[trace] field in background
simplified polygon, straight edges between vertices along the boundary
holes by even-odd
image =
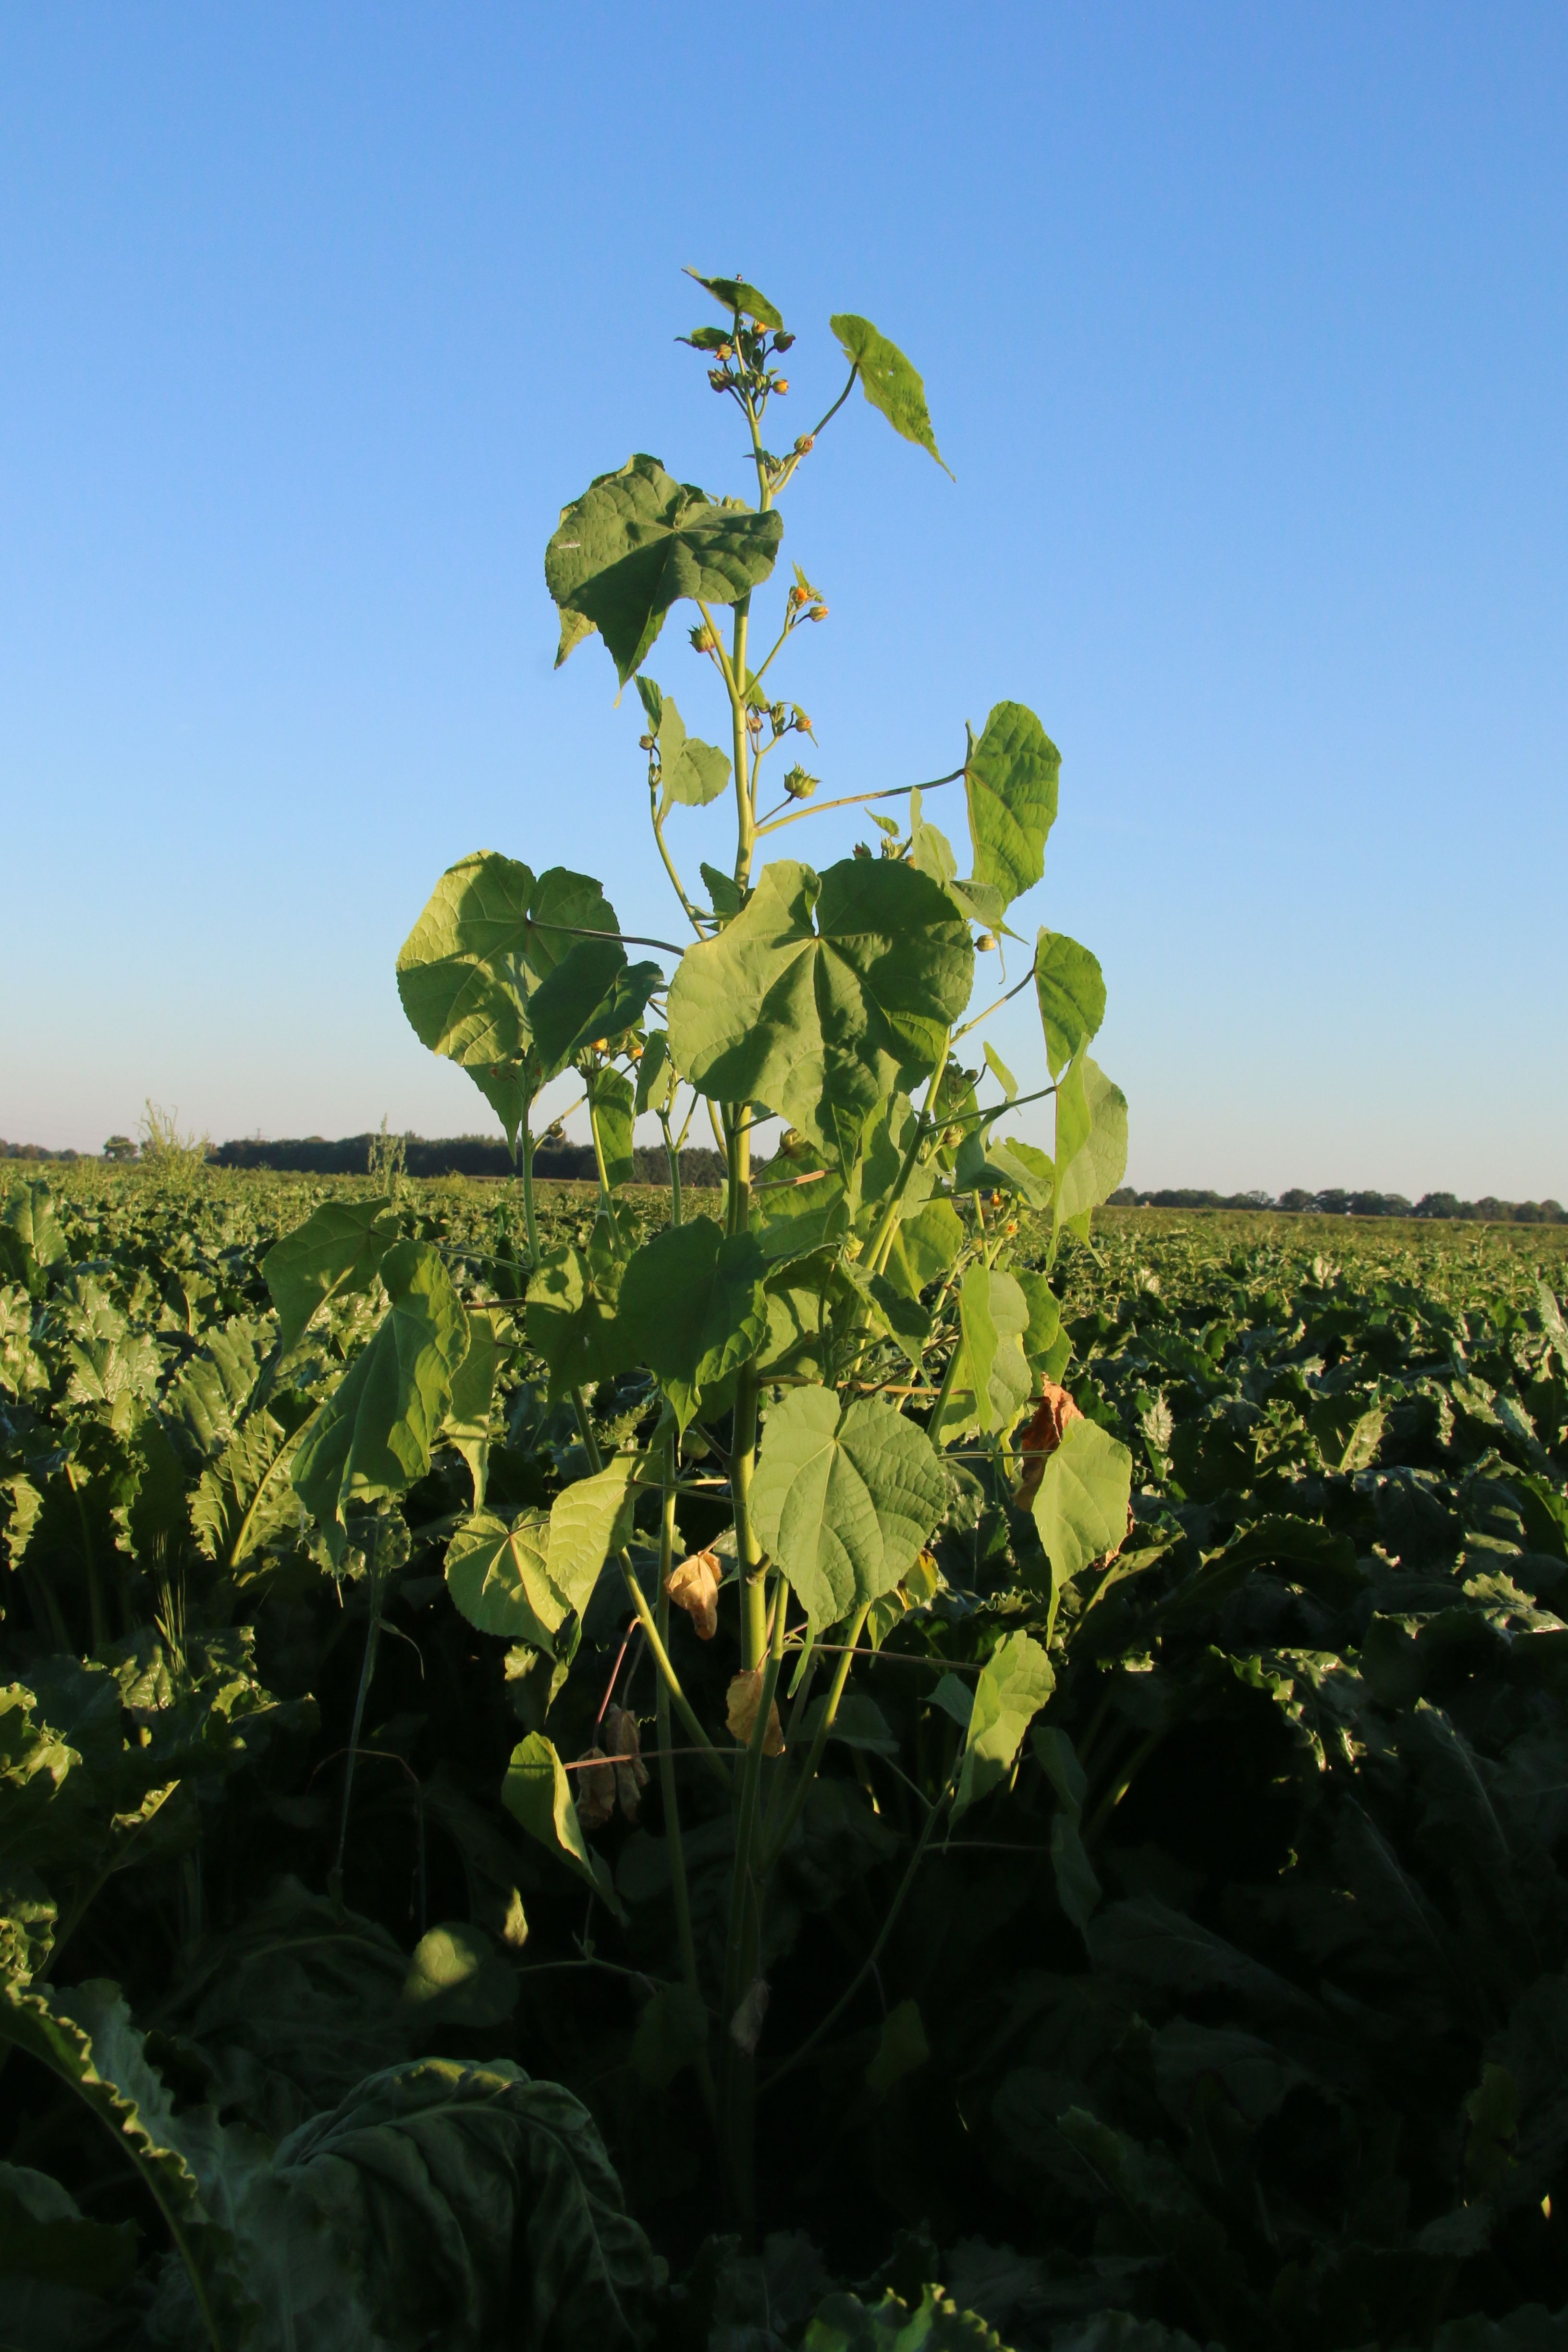
[[[1302,1214],[1264,1211],[1105,1208],[1097,1213],[1095,1256],[1068,1243],[1061,1265],[1069,1308],[1104,1298],[1106,1277],[1118,1293],[1145,1286],[1148,1275],[1178,1290],[1201,1271],[1242,1253],[1256,1274],[1268,1265],[1286,1287],[1340,1273],[1354,1284],[1383,1281],[1410,1285],[1457,1307],[1489,1300],[1523,1307],[1542,1276],[1561,1290],[1568,1257],[1568,1226]],[[204,1168],[175,1182],[156,1171],[80,1160],[37,1167],[61,1200],[106,1215],[117,1228],[144,1200],[163,1219],[181,1202],[196,1226],[213,1218],[246,1240],[287,1233],[325,1198],[368,1196],[377,1188],[369,1177],[327,1177]],[[489,1247],[500,1222],[521,1229],[517,1187],[491,1178],[400,1179],[401,1193],[463,1247]],[[547,1244],[568,1235],[585,1238],[597,1194],[592,1182],[542,1183],[538,1188],[542,1234]],[[668,1198],[666,1188],[633,1186],[625,1194],[648,1228],[666,1222]],[[717,1213],[721,1194],[686,1188],[687,1214]]]

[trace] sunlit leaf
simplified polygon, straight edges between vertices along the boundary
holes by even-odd
[[[552,1639],[571,1605],[552,1580],[547,1563],[551,1523],[544,1513],[525,1508],[510,1519],[479,1510],[460,1524],[448,1543],[445,1565],[447,1586],[459,1612],[479,1631],[552,1653]]]
[[[715,1221],[701,1215],[652,1234],[630,1258],[621,1287],[617,1315],[627,1350],[655,1372],[673,1404],[683,1429],[696,1411],[700,1393],[756,1352],[768,1325],[763,1282],[767,1262],[753,1234],[724,1234]]]
[[[715,502],[693,485],[679,483],[651,457],[639,452],[616,471],[597,478],[581,497],[565,508],[545,553],[545,583],[556,604],[580,615],[602,634],[624,685],[653,647],[669,607],[683,597],[720,605],[734,604],[768,577],[775,561],[784,526],[776,510],[760,513]]]
[[[1096,1034],[1104,1017],[1106,993],[1103,976],[1097,958],[1087,949],[1064,935],[1042,929],[1038,934],[1035,967],[1036,992],[1046,1041],[1048,1067],[1053,1079]]]
[[[944,1476],[926,1434],[880,1399],[858,1399],[841,1414],[836,1394],[823,1387],[806,1386],[789,1391],[765,1415],[763,1446],[751,1496],[754,1520],[763,1545],[786,1574],[814,1626],[826,1627],[893,1588],[911,1567],[942,1512],[946,1494]]]
[[[952,1823],[1011,1774],[1026,1730],[1054,1688],[1055,1675],[1045,1649],[1028,1634],[1018,1631],[1002,1640],[985,1664],[977,1681],[952,1815]]]
[[[967,756],[965,781],[975,881],[1000,888],[1007,904],[1040,880],[1044,868],[1044,846],[1057,814],[1060,755],[1034,713],[1023,706],[1005,701],[993,708],[982,736]]]
[[[392,1303],[377,1331],[310,1423],[294,1457],[292,1485],[323,1529],[333,1554],[340,1557],[347,1537],[343,1515],[351,1501],[368,1501],[402,1493],[429,1469],[432,1450],[448,1408],[454,1377],[469,1345],[466,1317],[442,1261],[433,1248],[402,1241],[384,1253],[380,1270]]]
[[[901,436],[924,448],[952,476],[936,445],[922,380],[907,357],[868,320],[855,314],[835,314],[828,324],[847,358],[858,367],[864,395]]]
[[[899,861],[847,860],[820,877],[787,860],[766,867],[743,911],[715,938],[687,950],[670,989],[668,1032],[678,1066],[701,1090],[721,1100],[764,1102],[810,1136],[836,1160],[852,1160],[867,1117],[880,1100],[928,1073],[970,991],[973,957],[968,931],[940,887]]]

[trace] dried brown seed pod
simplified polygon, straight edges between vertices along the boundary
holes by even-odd
[[[750,1744],[762,1696],[765,1669],[760,1666],[736,1675],[728,1685],[726,1727],[740,1744]],[[780,1756],[785,1748],[776,1699],[772,1703],[763,1742],[763,1755],[769,1757]]]
[[[629,1709],[613,1706],[606,1709],[603,1723],[603,1736],[608,1744],[607,1752],[614,1759],[615,1783],[622,1814],[628,1822],[635,1822],[638,1817],[641,1790],[647,1785],[649,1775],[640,1758],[640,1741],[637,1719]]]
[[[707,1642],[714,1638],[718,1625],[717,1599],[721,1572],[716,1554],[704,1550],[688,1558],[672,1569],[666,1581],[666,1590],[671,1601],[689,1614],[698,1638]]]
[[[1065,1388],[1044,1380],[1040,1401],[1021,1442],[1020,1450],[1024,1459],[1024,1472],[1014,1500],[1017,1508],[1028,1508],[1038,1489],[1047,1457],[1058,1449],[1070,1423],[1085,1417]]]

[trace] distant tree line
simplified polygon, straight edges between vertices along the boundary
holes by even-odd
[[[1261,1190],[1231,1194],[1192,1187],[1145,1191],[1125,1186],[1110,1195],[1109,1204],[1190,1210],[1223,1209],[1370,1217],[1438,1219],[1554,1225],[1568,1222],[1568,1212],[1554,1199],[1513,1203],[1489,1196],[1469,1202],[1446,1192],[1428,1192],[1414,1202],[1398,1193],[1334,1188],[1316,1192],[1295,1187],[1275,1197]],[[339,1139],[233,1139],[211,1150],[209,1165],[314,1174],[363,1174],[386,1138],[367,1134]],[[412,1176],[510,1177],[515,1171],[511,1154],[501,1139],[477,1135],[429,1140],[409,1133],[401,1138],[405,1171]],[[592,1146],[543,1140],[534,1150],[535,1174],[546,1181],[597,1181]],[[682,1183],[701,1188],[724,1182],[723,1164],[716,1150],[698,1149],[681,1152]],[[70,1161],[93,1155],[0,1140],[0,1160]],[[637,1181],[656,1185],[668,1181],[663,1150],[639,1148],[634,1152]],[[119,1135],[108,1139],[102,1158],[132,1162],[141,1156],[136,1140]]]
[[[1551,1225],[1568,1222],[1568,1212],[1555,1199],[1511,1203],[1490,1196],[1466,1202],[1450,1192],[1428,1192],[1414,1202],[1402,1194],[1334,1188],[1314,1192],[1295,1187],[1275,1197],[1260,1190],[1231,1194],[1193,1188],[1142,1191],[1125,1186],[1110,1195],[1109,1205],[1193,1209],[1228,1209],[1349,1216],[1440,1219]]]
[[[269,1141],[247,1139],[226,1141],[210,1153],[210,1164],[234,1169],[256,1169],[317,1174],[363,1174],[371,1163],[373,1150],[384,1149],[384,1137],[364,1134],[331,1140],[319,1137]],[[430,1139],[409,1134],[400,1138],[405,1172],[415,1177],[469,1176],[507,1178],[516,1173],[512,1154],[502,1139],[479,1135]],[[543,1140],[534,1148],[535,1176],[545,1181],[596,1181],[596,1164],[592,1145]],[[683,1186],[719,1186],[724,1180],[723,1165],[716,1150],[690,1149],[679,1155]],[[637,1181],[656,1184],[668,1181],[668,1161],[662,1148],[637,1149],[634,1152]]]

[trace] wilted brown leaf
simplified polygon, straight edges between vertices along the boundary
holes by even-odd
[[[580,1823],[584,1832],[601,1827],[612,1817],[616,1798],[616,1772],[604,1749],[595,1745],[584,1751],[572,1776],[575,1805]]]
[[[614,1767],[616,1790],[623,1816],[629,1822],[637,1822],[640,1807],[640,1790],[647,1785],[649,1776],[640,1756],[640,1742],[637,1718],[628,1709],[612,1706],[605,1712],[603,1732]]]
[[[728,1685],[726,1727],[742,1746],[750,1743],[762,1697],[765,1669],[762,1666],[735,1675]],[[776,1698],[772,1704],[763,1742],[763,1755],[774,1758],[784,1753],[784,1744]]]
[[[706,1549],[690,1556],[672,1569],[665,1583],[669,1599],[691,1617],[695,1632],[703,1642],[715,1638],[718,1623],[717,1599],[721,1573],[720,1561],[714,1553]]]
[[[1041,1398],[1019,1444],[1025,1470],[1015,1497],[1016,1507],[1028,1509],[1040,1485],[1047,1458],[1059,1447],[1068,1424],[1084,1417],[1068,1391],[1048,1380],[1042,1381]]]

